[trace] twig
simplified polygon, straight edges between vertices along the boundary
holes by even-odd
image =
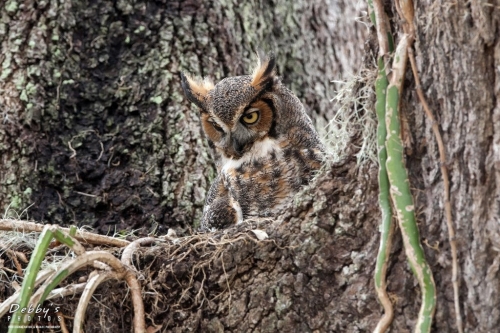
[[[123,278],[123,273],[121,276],[115,272],[105,272],[96,274],[90,278],[83,292],[79,301],[78,306],[74,318],[74,328],[73,333],[81,333],[83,324],[87,307],[95,290],[99,285],[107,280],[111,279],[115,279],[119,280]]]
[[[7,256],[11,259],[15,266],[16,266],[17,274],[22,277],[24,275],[22,270],[22,266],[20,264],[18,260],[18,255],[17,251],[11,250],[12,249],[7,249],[6,252]],[[25,261],[23,262],[27,263],[27,261]],[[25,255],[24,258],[25,259],[26,259]]]
[[[99,235],[89,232],[78,230],[74,237],[76,239],[81,242],[89,244],[98,245],[103,245],[121,247],[127,246],[130,242],[122,239],[101,235]],[[45,225],[36,223],[17,220],[9,219],[0,219],[0,231],[34,232],[42,232]],[[69,228],[59,228],[61,231],[69,233]]]
[[[134,332],[145,332],[144,309],[140,286],[133,272],[125,267],[118,259],[108,252],[102,251],[89,251],[64,265],[49,279],[40,287],[30,300],[30,304],[40,304],[44,302],[52,289],[72,273],[79,269],[91,264],[96,260],[107,264],[112,267],[117,275],[123,277],[130,289],[132,298],[132,303],[134,307],[134,315],[133,322]]]
[[[83,283],[68,285],[64,287],[58,288],[51,291],[46,300],[50,300],[59,297],[64,297],[81,293],[84,289],[87,283],[83,281]]]
[[[68,146],[69,148],[72,152],[71,156],[69,157],[70,159],[74,158],[77,154],[76,150],[72,147],[71,143],[73,139],[72,139],[68,141]]]
[[[379,55],[383,57],[384,56],[389,54],[390,50],[390,46],[388,38],[389,29],[388,28],[387,17],[384,11],[384,8],[382,0],[373,0],[373,8],[376,20],[376,27],[379,46]]]
[[[59,320],[60,326],[62,333],[69,333],[69,331],[66,326],[65,324],[64,317],[61,311],[60,311],[56,313],[56,315],[61,317],[61,318],[60,322]]]
[[[132,262],[132,256],[135,251],[142,245],[150,245],[157,241],[161,241],[163,240],[151,237],[146,237],[134,241],[127,246],[122,253],[121,262],[124,266],[128,268],[127,273],[125,276],[125,280],[126,280],[131,292],[132,301],[134,305],[134,327],[139,327],[141,324],[145,330],[145,316],[144,307],[142,299],[141,288],[139,283],[132,271],[136,270]]]
[[[140,285],[137,279],[134,274],[131,270],[127,270],[127,272],[125,275],[125,280],[130,289],[132,302],[134,309],[134,313],[133,322],[134,332],[141,333],[146,332],[145,321],[145,314]]]
[[[84,196],[95,198],[99,198],[99,196],[95,195],[82,192],[78,191],[76,191],[74,192]]]
[[[102,157],[104,150],[104,146],[102,142],[103,141],[99,141],[101,148],[100,154],[99,155],[96,161],[99,161]]]
[[[134,267],[132,263],[132,256],[135,251],[142,245],[150,245],[154,243],[154,242],[163,241],[160,239],[151,237],[148,237],[144,238],[138,239],[132,242],[127,246],[125,248],[123,251],[121,258],[121,262],[128,267],[132,269],[134,269]]]

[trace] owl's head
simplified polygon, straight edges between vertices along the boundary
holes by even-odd
[[[275,60],[272,54],[268,56],[260,56],[252,75],[248,75],[225,78],[215,85],[208,80],[197,80],[181,73],[182,86],[188,99],[200,108],[203,129],[210,142],[220,154],[227,158],[238,159],[257,142],[269,137],[273,139],[276,135],[276,101],[272,91],[281,83],[275,74]]]

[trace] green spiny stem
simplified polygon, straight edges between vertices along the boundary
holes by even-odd
[[[421,333],[430,331],[435,308],[436,298],[434,281],[422,249],[415,219],[413,200],[410,190],[408,177],[403,158],[403,148],[400,136],[399,107],[399,97],[401,93],[407,59],[408,40],[407,35],[403,37],[394,56],[393,73],[391,84],[387,87],[384,57],[393,52],[394,44],[382,3],[378,0],[367,0],[371,20],[376,26],[380,49],[378,65],[379,69],[379,76],[376,83],[377,102],[376,107],[379,124],[377,131],[378,143],[378,154],[380,166],[379,173],[379,181],[380,189],[379,202],[382,212],[381,239],[375,275],[375,284],[379,298],[386,312],[376,327],[375,332],[384,332],[392,319],[392,305],[388,299],[385,289],[385,278],[393,228],[388,217],[391,206],[385,196],[387,187],[390,187],[390,194],[395,207],[404,241],[406,254],[413,272],[419,283],[422,294],[422,303],[415,332]],[[384,144],[382,135],[387,128],[386,142]],[[387,168],[387,173],[384,173],[384,164]],[[385,113],[386,121],[382,120]]]
[[[9,333],[21,333],[25,331],[25,327],[28,323],[26,313],[21,313],[21,310],[27,307],[33,291],[37,275],[39,271],[47,250],[53,237],[53,234],[49,226],[45,226],[41,234],[34,250],[27,268],[25,277],[21,288],[21,292],[19,297],[18,310],[11,314],[12,316],[9,327]]]
[[[85,251],[82,245],[72,237],[61,231],[58,227],[52,226],[45,226],[40,236],[32,255],[26,271],[26,275],[21,289],[19,305],[19,310],[28,307],[37,307],[33,304],[29,304],[33,292],[36,279],[47,250],[53,238],[55,238],[72,249],[78,254],[82,254]],[[28,324],[29,321],[26,313],[18,315],[16,311],[13,315],[10,324],[9,333],[21,333],[25,331],[24,326]],[[45,290],[43,299],[56,287],[59,282],[67,276],[61,271],[56,274],[57,278],[53,279],[54,283],[49,285]]]
[[[384,308],[384,314],[378,323],[374,331],[376,333],[384,333],[390,325],[392,321],[394,313],[392,304],[386,292],[386,281],[387,269],[390,253],[394,228],[392,221],[392,213],[389,189],[390,187],[386,167],[387,152],[385,144],[387,130],[385,121],[386,93],[388,82],[386,72],[386,62],[384,61],[385,55],[381,48],[381,55],[378,60],[378,76],[375,83],[376,97],[376,103],[375,107],[378,121],[377,130],[377,144],[379,168],[378,178],[379,184],[379,206],[381,210],[382,218],[380,226],[380,230],[381,236],[374,277],[376,290],[379,301]],[[375,11],[374,7],[373,0],[367,0],[371,20],[374,25],[381,24],[385,24],[386,18],[382,10]],[[392,53],[394,49],[394,44],[391,32],[387,30],[386,38],[389,52]],[[377,19],[377,14],[384,16]]]
[[[76,228],[72,226],[69,231],[69,235],[64,232],[57,227],[55,226],[50,230],[52,230],[54,237],[60,242],[64,244],[74,251],[76,255],[80,255],[84,253],[85,253],[85,248],[73,237],[76,232]],[[70,234],[73,233],[73,235]]]
[[[65,269],[61,269],[48,281],[50,281],[45,287],[44,285],[44,290],[42,295],[38,303],[39,304],[41,305],[46,299],[52,290],[56,288],[58,284],[62,281],[68,276],[69,276],[71,272],[69,270]]]
[[[406,255],[412,270],[419,283],[422,295],[422,302],[415,330],[416,333],[426,333],[430,331],[436,303],[436,290],[431,270],[425,258],[424,252],[420,242],[420,238],[415,216],[413,199],[410,189],[408,174],[405,166],[402,141],[400,135],[399,102],[406,66],[407,59],[408,39],[405,34],[401,40],[395,53],[393,67],[393,75],[387,89],[386,112],[387,135],[386,144],[388,157],[386,163],[390,186],[390,192],[394,205],[402,234]]]
[[[80,268],[91,265],[96,260],[103,262],[109,265],[119,274],[124,274],[125,270],[122,263],[110,253],[103,251],[88,251],[65,264],[52,276],[42,285],[32,298],[33,303],[42,304],[50,293],[60,282]]]
[[[367,0],[368,10],[370,19],[373,25],[376,26],[377,24],[375,15],[373,5],[373,0]]]
[[[77,227],[73,225],[70,226],[69,235],[73,237],[75,236],[77,231]]]
[[[378,61],[378,76],[375,83],[376,95],[376,105],[375,105],[378,122],[377,129],[377,143],[379,167],[378,179],[379,183],[379,195],[378,199],[382,215],[380,230],[381,236],[374,277],[375,281],[375,286],[379,300],[384,308],[384,315],[380,320],[374,332],[384,332],[389,326],[393,318],[393,308],[386,291],[386,275],[392,241],[393,232],[392,213],[389,190],[390,186],[385,163],[387,158],[387,152],[385,144],[386,136],[387,132],[385,118],[386,91],[388,84],[387,76],[386,76],[384,59],[381,56]]]

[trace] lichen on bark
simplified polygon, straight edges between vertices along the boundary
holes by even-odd
[[[310,115],[323,115],[329,112],[327,96],[329,85],[325,76],[333,78],[335,71],[343,70],[335,61],[332,47],[322,43],[305,43],[302,39],[326,41],[332,38],[327,26],[330,13],[318,14],[316,10],[327,3],[310,5],[305,2],[266,4],[258,2],[248,2],[240,5],[230,1],[212,3],[185,2],[109,1],[97,2],[78,0],[60,2],[55,0],[37,1],[8,1],[1,7],[0,40],[3,52],[0,84],[4,125],[0,129],[0,152],[2,156],[0,202],[8,216],[16,217],[28,207],[23,216],[50,223],[89,226],[103,233],[139,229],[138,233],[165,232],[167,227],[175,227],[181,232],[197,224],[208,186],[216,172],[199,124],[198,110],[188,105],[180,89],[179,72],[185,71],[202,76],[208,75],[217,80],[229,75],[246,74],[255,60],[254,51],[260,49],[276,52],[280,73],[285,81],[304,101]],[[309,60],[311,52],[319,56],[320,62]],[[303,46],[291,47],[292,41]]]

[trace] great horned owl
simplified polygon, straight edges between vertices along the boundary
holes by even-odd
[[[252,75],[248,75],[226,78],[215,85],[208,80],[196,80],[181,73],[182,86],[188,99],[199,107],[202,125],[210,146],[215,150],[218,175],[211,186],[206,200],[201,223],[202,229],[220,229],[252,217],[273,217],[290,202],[301,186],[309,183],[315,170],[319,170],[324,154],[324,148],[314,127],[303,106],[296,96],[283,85],[275,73],[275,60],[273,55],[260,56]]]

